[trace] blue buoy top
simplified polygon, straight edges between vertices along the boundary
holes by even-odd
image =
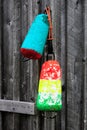
[[[33,50],[37,52],[42,55],[43,53],[44,47],[47,39],[49,28],[48,16],[45,14],[40,14],[38,15],[37,15],[32,23],[28,32],[21,47],[22,48]]]

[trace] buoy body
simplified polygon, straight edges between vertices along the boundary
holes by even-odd
[[[31,26],[25,38],[21,47],[21,50],[20,50],[23,55],[28,58],[33,59],[37,59],[41,58],[41,57],[43,53],[45,44],[47,39],[49,27],[48,16],[45,14],[40,14],[36,16],[32,24],[31,25]]]
[[[42,66],[42,68],[40,76],[39,85],[37,98],[36,102],[36,106],[38,110],[45,111],[56,111],[61,110],[62,106],[62,94],[61,79],[61,70],[60,66],[58,62],[54,60],[48,60],[50,61],[46,61]]]

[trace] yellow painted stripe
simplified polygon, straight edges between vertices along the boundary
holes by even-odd
[[[39,88],[38,92],[47,92],[56,93],[54,92],[61,94],[61,90],[62,92],[61,87],[61,80],[42,80],[42,78],[39,82]]]

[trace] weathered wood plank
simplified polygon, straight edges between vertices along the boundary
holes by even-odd
[[[64,90],[62,94],[62,102],[63,106],[60,117],[61,117],[61,130],[65,130],[65,122],[66,118],[65,120],[66,110],[66,103],[65,105],[66,96],[65,98],[66,94],[65,96],[66,92],[65,93],[66,88],[65,87],[66,87],[65,83],[66,77],[66,64],[65,66],[66,62],[66,53],[65,55],[66,51],[65,49],[66,49],[65,45],[66,47],[66,42],[65,38],[66,40],[65,36],[66,37],[65,33],[66,27],[66,19],[65,21],[66,17],[66,16],[65,12],[66,14],[65,1],[63,0],[61,0],[61,14],[60,12],[61,16],[61,22],[60,27],[61,25],[60,31],[60,35],[61,39],[60,37],[61,43],[60,41],[61,47],[61,61],[62,75],[62,84],[64,87]]]
[[[53,43],[53,47],[55,55],[55,59],[59,61],[61,64],[61,0],[56,0],[58,1],[54,0],[51,0],[50,3],[51,8],[52,12],[52,16],[53,28],[53,36],[54,38]]]
[[[67,121],[67,130],[80,130],[81,128],[81,123],[82,125],[81,118],[81,114],[82,110],[81,106],[82,96],[82,89],[83,83],[82,79],[83,71],[83,64],[79,62],[77,63],[75,59],[81,59],[83,56],[83,40],[82,36],[83,34],[82,29],[83,31],[83,24],[82,18],[83,20],[82,13],[82,2],[80,1],[76,2],[71,6],[69,3],[71,2],[68,0],[67,3],[67,34],[67,113],[66,117]],[[79,38],[79,34],[81,34],[80,36]],[[79,49],[78,47],[79,45]],[[79,68],[79,72],[78,70]]]
[[[85,0],[83,6],[83,12],[84,10],[83,15],[84,13],[83,17],[84,21],[83,20],[84,24],[84,81],[83,94],[83,120],[82,121],[83,125],[82,129],[86,130],[87,128],[87,35],[86,37],[87,33],[87,0]]]
[[[35,102],[36,100],[37,91],[38,87],[39,73],[39,65],[38,60],[34,61],[35,60],[31,60],[28,64],[27,68],[27,72],[28,72],[30,76],[28,80],[27,81],[27,89],[28,87],[27,92],[27,100],[30,101]],[[29,25],[35,17],[39,12],[39,7],[37,2],[39,1],[33,0],[32,1],[31,3],[31,0],[28,0],[28,13],[31,15],[28,15],[28,20],[29,24],[28,22]],[[28,117],[28,129],[34,130],[38,130],[40,129],[40,125],[39,121],[40,123],[39,116],[40,115],[33,117],[32,116]]]
[[[20,101],[6,100],[0,99],[0,111],[10,112],[24,114],[35,115],[36,113],[35,107],[35,103],[24,102]]]
[[[20,74],[19,71],[20,57],[19,53],[20,41],[20,1],[18,0],[9,0],[9,2],[8,2],[5,0],[3,2],[3,40],[4,38],[3,43],[3,69],[4,73],[3,78],[4,78],[3,87],[3,98],[6,99],[15,100],[19,100],[19,84],[20,80],[19,75]],[[10,130],[18,130],[19,128],[19,118],[17,114],[12,114],[4,113],[3,116],[3,129]],[[6,127],[7,126],[9,127]]]
[[[13,44],[13,100],[20,100],[20,50],[19,52],[20,46],[20,31],[21,33],[20,26],[20,20],[21,22],[20,15],[20,0],[14,0],[14,9],[13,16],[14,14],[13,25],[13,40],[12,38]],[[14,130],[18,130],[19,129],[19,125],[20,121],[19,123],[20,119],[19,121],[19,116],[18,114],[14,114],[13,116],[14,120]]]
[[[2,59],[1,61],[2,55],[2,4],[1,0],[0,1],[0,100],[2,97]],[[0,111],[0,130],[2,130],[2,115]]]
[[[38,60],[36,61],[31,60],[27,62],[21,62],[21,91],[20,96],[22,101],[24,101],[35,102],[36,98],[37,91],[38,79],[39,74],[38,71]],[[21,21],[22,33],[21,37],[23,42],[25,36],[26,36],[28,29],[30,26],[34,18],[38,13],[39,11],[38,6],[39,8],[38,1],[34,0],[33,1],[27,0],[22,0],[21,3]],[[38,123],[39,121],[38,116],[33,116],[35,117],[29,116],[26,117],[25,115],[23,116],[21,116],[21,124],[20,129],[24,130],[28,129],[32,130],[36,129],[34,130],[39,130],[39,123]]]
[[[13,32],[13,100],[20,100],[20,54],[19,50],[20,46],[20,31],[21,33],[20,26],[20,0],[15,0],[14,3],[14,14],[13,27],[14,25]],[[15,114],[13,115],[14,119],[14,130],[18,130],[19,128],[19,115],[17,114]]]
[[[50,3],[50,5],[52,13],[52,17],[53,31],[53,38],[54,36],[53,43],[53,50],[55,55],[55,59],[60,63],[61,66],[61,0],[51,0]],[[57,114],[56,118],[54,118],[50,123],[50,124],[53,123],[51,124],[55,127],[54,128],[53,130],[57,129],[55,130],[60,130],[61,128],[61,111],[57,112]],[[50,126],[49,129],[50,130]]]
[[[21,45],[22,43],[22,42],[24,39],[27,33],[28,29],[28,0],[21,0],[21,9],[20,7],[21,11]],[[26,81],[27,79],[27,75],[30,75],[27,73],[27,69],[25,68],[27,68],[27,64],[29,63],[25,62],[21,62],[21,64],[20,68],[21,66],[20,71],[21,69],[20,74],[21,75],[20,79],[21,83],[20,81],[20,100],[23,101],[27,101],[27,85]],[[28,128],[28,123],[27,118],[29,118],[25,115],[20,115],[20,129],[25,130],[29,129]]]

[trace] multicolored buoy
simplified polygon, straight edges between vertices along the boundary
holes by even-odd
[[[40,14],[36,16],[26,36],[24,40],[20,50],[21,52],[24,56],[25,57],[29,58],[30,59],[37,59],[41,58],[42,55],[44,50],[45,42],[46,44],[49,29],[49,25],[48,18],[47,14]]]
[[[36,106],[38,110],[45,111],[56,111],[61,110],[62,106],[62,94],[61,79],[62,74],[61,73],[61,68],[59,64],[56,60],[49,60],[45,62],[42,66],[40,77],[39,83],[38,96],[37,94]]]

